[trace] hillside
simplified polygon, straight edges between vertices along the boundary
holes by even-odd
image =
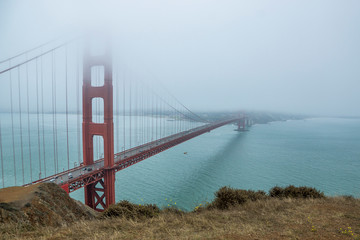
[[[18,226],[60,226],[70,222],[76,221],[82,219],[93,219],[97,213],[80,202],[72,199],[71,199],[66,192],[53,183],[45,183],[43,184],[37,184],[24,187],[13,187],[0,189],[0,224],[15,224]]]
[[[349,197],[326,197],[310,191],[310,195],[295,188],[296,194],[287,194],[288,190],[282,191],[273,191],[269,193],[222,188],[216,194],[215,200],[207,207],[198,207],[194,212],[184,213],[174,209],[159,209],[153,205],[140,206],[124,201],[119,203],[95,219],[86,220],[86,211],[76,210],[68,210],[73,216],[72,221],[76,216],[81,220],[60,226],[49,226],[43,223],[32,227],[21,228],[21,224],[9,223],[0,225],[1,239],[360,239],[360,200]],[[72,207],[75,201],[67,201]],[[55,190],[54,186],[47,185],[51,187]],[[63,211],[62,207],[57,210]],[[47,191],[40,187],[43,191]]]

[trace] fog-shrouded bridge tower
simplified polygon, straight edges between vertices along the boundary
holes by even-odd
[[[82,126],[83,130],[83,160],[84,166],[92,165],[94,163],[93,148],[93,136],[99,136],[103,137],[104,145],[104,174],[103,178],[95,182],[85,186],[85,203],[94,209],[98,210],[99,204],[104,210],[110,205],[115,203],[115,178],[114,159],[114,148],[113,103],[112,63],[111,51],[108,45],[104,54],[97,56],[91,55],[90,47],[89,46],[84,49],[83,70],[83,122]],[[104,105],[104,123],[96,123],[92,122],[92,100],[95,98],[102,98]],[[91,82],[92,76],[92,67],[104,67],[104,86],[93,86]]]

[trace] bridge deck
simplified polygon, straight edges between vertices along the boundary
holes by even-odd
[[[239,119],[231,119],[229,120],[212,123],[186,131],[185,131],[157,140],[135,147],[119,153],[115,154],[114,159],[115,165],[112,167],[117,171],[121,170],[159,153],[174,146],[207,132],[230,123],[237,121]],[[85,166],[79,166],[69,170],[39,180],[32,183],[43,182],[53,182],[61,186],[69,192],[71,192],[90,184],[96,182],[104,176],[104,159],[103,158],[94,162],[93,164]]]

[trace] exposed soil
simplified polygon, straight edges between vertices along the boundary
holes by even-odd
[[[76,220],[87,219],[94,219],[97,213],[83,204],[69,197],[69,195],[62,189],[53,183],[44,183],[42,184],[37,184],[25,187],[13,187],[2,189],[0,191],[0,223],[5,224],[20,224],[26,226],[33,226],[37,225],[48,226],[59,226]]]

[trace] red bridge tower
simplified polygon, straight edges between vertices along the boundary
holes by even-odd
[[[109,47],[104,54],[100,56],[91,56],[89,47],[84,52],[83,75],[83,158],[83,162],[85,166],[89,165],[94,163],[93,148],[93,136],[102,136],[104,141],[104,177],[98,181],[89,185],[85,186],[85,203],[92,208],[99,211],[106,209],[110,205],[115,203],[115,171],[112,167],[114,166],[114,152],[113,121],[113,96],[112,73],[112,61]],[[96,123],[92,122],[92,98],[102,98],[104,103],[104,123]],[[104,86],[92,86],[91,81],[92,67],[99,67],[99,66],[104,68]]]

